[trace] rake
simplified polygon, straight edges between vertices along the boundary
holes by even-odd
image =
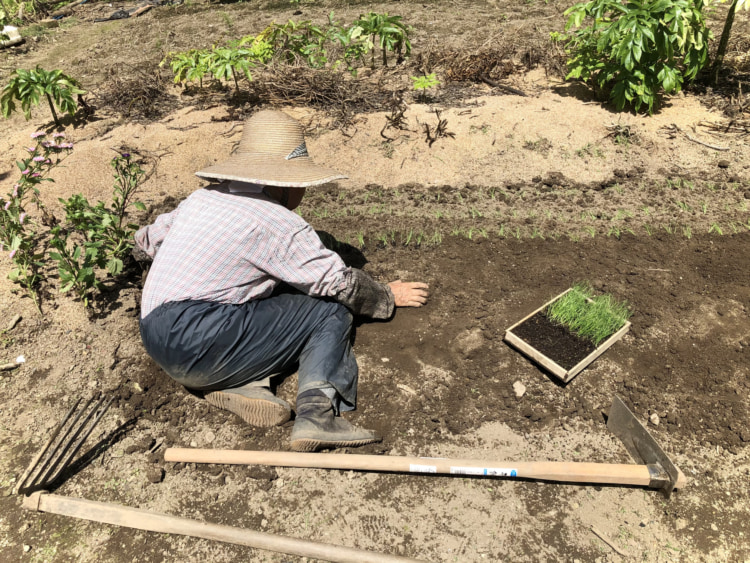
[[[46,488],[60,477],[88,438],[113,401],[115,397],[108,398],[100,394],[93,396],[79,409],[83,399],[77,399],[63,419],[53,431],[47,442],[34,458],[21,476],[13,492],[27,494],[34,491]]]

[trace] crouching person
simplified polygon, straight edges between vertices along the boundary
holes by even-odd
[[[291,418],[291,406],[271,393],[270,378],[297,365],[299,381],[291,448],[297,451],[314,451],[324,448],[360,446],[381,440],[374,432],[354,426],[339,415],[356,407],[358,368],[350,342],[353,314],[387,320],[399,306],[420,307],[427,301],[428,289],[424,282],[379,284],[361,270],[347,267],[338,255],[324,247],[313,228],[294,212],[307,189],[346,177],[315,164],[307,153],[302,125],[280,111],[259,111],[245,123],[239,148],[225,161],[195,174],[215,182],[191,194],[174,211],[159,216],[154,223],[139,230],[135,236],[137,258],[153,260],[142,296],[140,331],[146,351],[172,378],[189,389],[200,392],[210,404],[231,411],[255,426],[281,425]]]

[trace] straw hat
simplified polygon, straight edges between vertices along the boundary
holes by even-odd
[[[304,130],[299,122],[282,112],[271,110],[264,110],[256,113],[245,122],[242,138],[238,147],[226,161],[196,172],[197,176],[208,179],[230,180],[282,187],[309,187],[348,177],[333,170],[316,165],[307,153],[304,137]]]

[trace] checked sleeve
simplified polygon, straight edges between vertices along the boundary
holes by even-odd
[[[149,261],[153,260],[160,247],[167,235],[171,227],[179,212],[180,208],[179,206],[171,212],[165,214],[159,215],[153,224],[143,227],[136,232],[134,236],[135,244],[132,253],[133,257],[138,261]]]

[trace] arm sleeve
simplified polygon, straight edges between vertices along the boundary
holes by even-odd
[[[166,237],[173,223],[179,212],[179,207],[169,213],[159,215],[153,224],[143,227],[136,232],[134,236],[135,243],[132,254],[135,259],[139,261],[150,261],[154,259],[162,243]]]
[[[378,319],[387,319],[393,314],[395,299],[389,286],[378,283],[362,270],[347,267],[339,255],[325,247],[310,225],[306,225],[273,246],[274,249],[263,262],[263,269],[271,276],[282,281],[311,296],[330,297],[340,302],[356,314]]]

